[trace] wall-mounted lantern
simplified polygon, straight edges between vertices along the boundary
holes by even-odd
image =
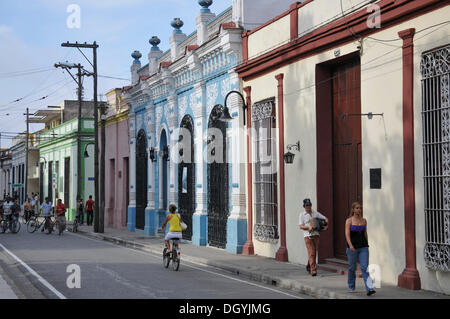
[[[156,162],[155,149],[152,147],[150,150],[150,156],[151,162]]]
[[[300,143],[299,141],[296,143],[287,145],[288,153],[287,151],[284,155],[284,159],[286,164],[292,164],[294,160],[295,154],[290,152],[291,150],[295,150],[299,152],[300,152]]]

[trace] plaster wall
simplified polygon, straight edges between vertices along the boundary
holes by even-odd
[[[422,52],[444,45],[449,43],[450,29],[448,25],[433,28],[419,32],[430,26],[445,22],[450,14],[450,8],[446,7],[381,31],[372,36],[378,39],[399,39],[399,41],[383,43],[369,39],[364,41],[361,63],[361,113],[383,113],[383,116],[375,116],[371,121],[366,117],[361,117],[362,125],[363,216],[367,218],[370,250],[370,263],[380,265],[382,283],[397,284],[397,278],[405,266],[405,248],[403,184],[402,55],[402,42],[397,32],[410,28],[415,28],[417,33],[414,39],[414,85],[415,149],[416,233],[416,259],[423,289],[450,294],[450,274],[426,269],[423,253],[425,241],[422,133],[422,104],[420,62]],[[301,152],[297,153],[293,164],[285,166],[286,172],[286,218],[287,246],[290,262],[307,264],[307,255],[302,233],[298,228],[298,216],[301,210],[301,200],[306,197],[311,197],[314,209],[317,205],[316,162],[316,111],[315,68],[317,64],[334,59],[336,50],[340,49],[340,56],[356,52],[358,43],[354,42],[343,45],[291,64],[244,83],[244,86],[252,86],[252,103],[277,95],[275,75],[284,72],[285,143],[290,144],[299,140],[301,144]],[[280,244],[264,244],[254,240],[255,253],[273,258]],[[370,189],[369,168],[382,168],[382,189]],[[261,52],[266,48],[264,43],[249,40],[252,52]],[[265,38],[274,38],[277,33],[273,32],[265,34]],[[327,216],[334,212],[320,212]],[[312,1],[319,4],[324,1]]]

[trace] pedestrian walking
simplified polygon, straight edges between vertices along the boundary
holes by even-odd
[[[83,225],[84,221],[84,207],[83,200],[81,197],[77,205],[77,218],[80,225]]]
[[[348,258],[348,286],[351,293],[355,292],[356,271],[357,261],[359,260],[361,270],[367,294],[369,296],[375,293],[373,286],[372,280],[367,271],[369,263],[369,250],[367,228],[367,220],[363,218],[362,209],[362,205],[358,202],[354,202],[348,219],[346,220],[345,229],[345,235],[347,243],[347,247],[346,251]]]
[[[93,215],[95,204],[95,203],[92,199],[92,194],[91,196],[90,194],[89,199],[86,203],[87,219],[87,225],[90,226],[92,225],[93,219]]]
[[[308,264],[306,268],[309,273],[313,276],[317,276],[317,265],[316,260],[317,254],[319,247],[319,242],[320,234],[314,222],[314,220],[320,219],[324,220],[328,225],[328,220],[325,216],[318,212],[312,210],[312,204],[310,199],[306,197],[303,202],[304,211],[300,213],[299,220],[299,228],[303,230],[305,243],[308,253]],[[327,230],[329,226],[325,226],[322,230]]]
[[[58,235],[61,235],[64,230],[66,226],[66,219],[65,215],[66,211],[65,205],[63,204],[61,199],[58,199],[57,201],[56,212],[56,220],[58,223],[59,227],[58,231],[59,231]]]
[[[24,215],[25,221],[28,221],[33,214],[34,216],[34,208],[32,203],[29,197],[24,205]]]

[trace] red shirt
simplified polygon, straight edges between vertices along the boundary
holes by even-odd
[[[64,216],[66,211],[65,205],[63,203],[61,204],[56,206],[56,215],[59,216]]]
[[[94,201],[90,199],[86,202],[86,204],[87,210],[92,211],[93,209]]]

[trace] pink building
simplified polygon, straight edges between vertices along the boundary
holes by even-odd
[[[129,125],[128,117],[129,109],[127,104],[123,102],[122,89],[115,88],[107,93],[108,108],[106,126],[105,180],[105,226],[110,227],[119,228],[126,227],[127,221],[127,208],[129,201]],[[99,141],[101,132],[99,129]]]

